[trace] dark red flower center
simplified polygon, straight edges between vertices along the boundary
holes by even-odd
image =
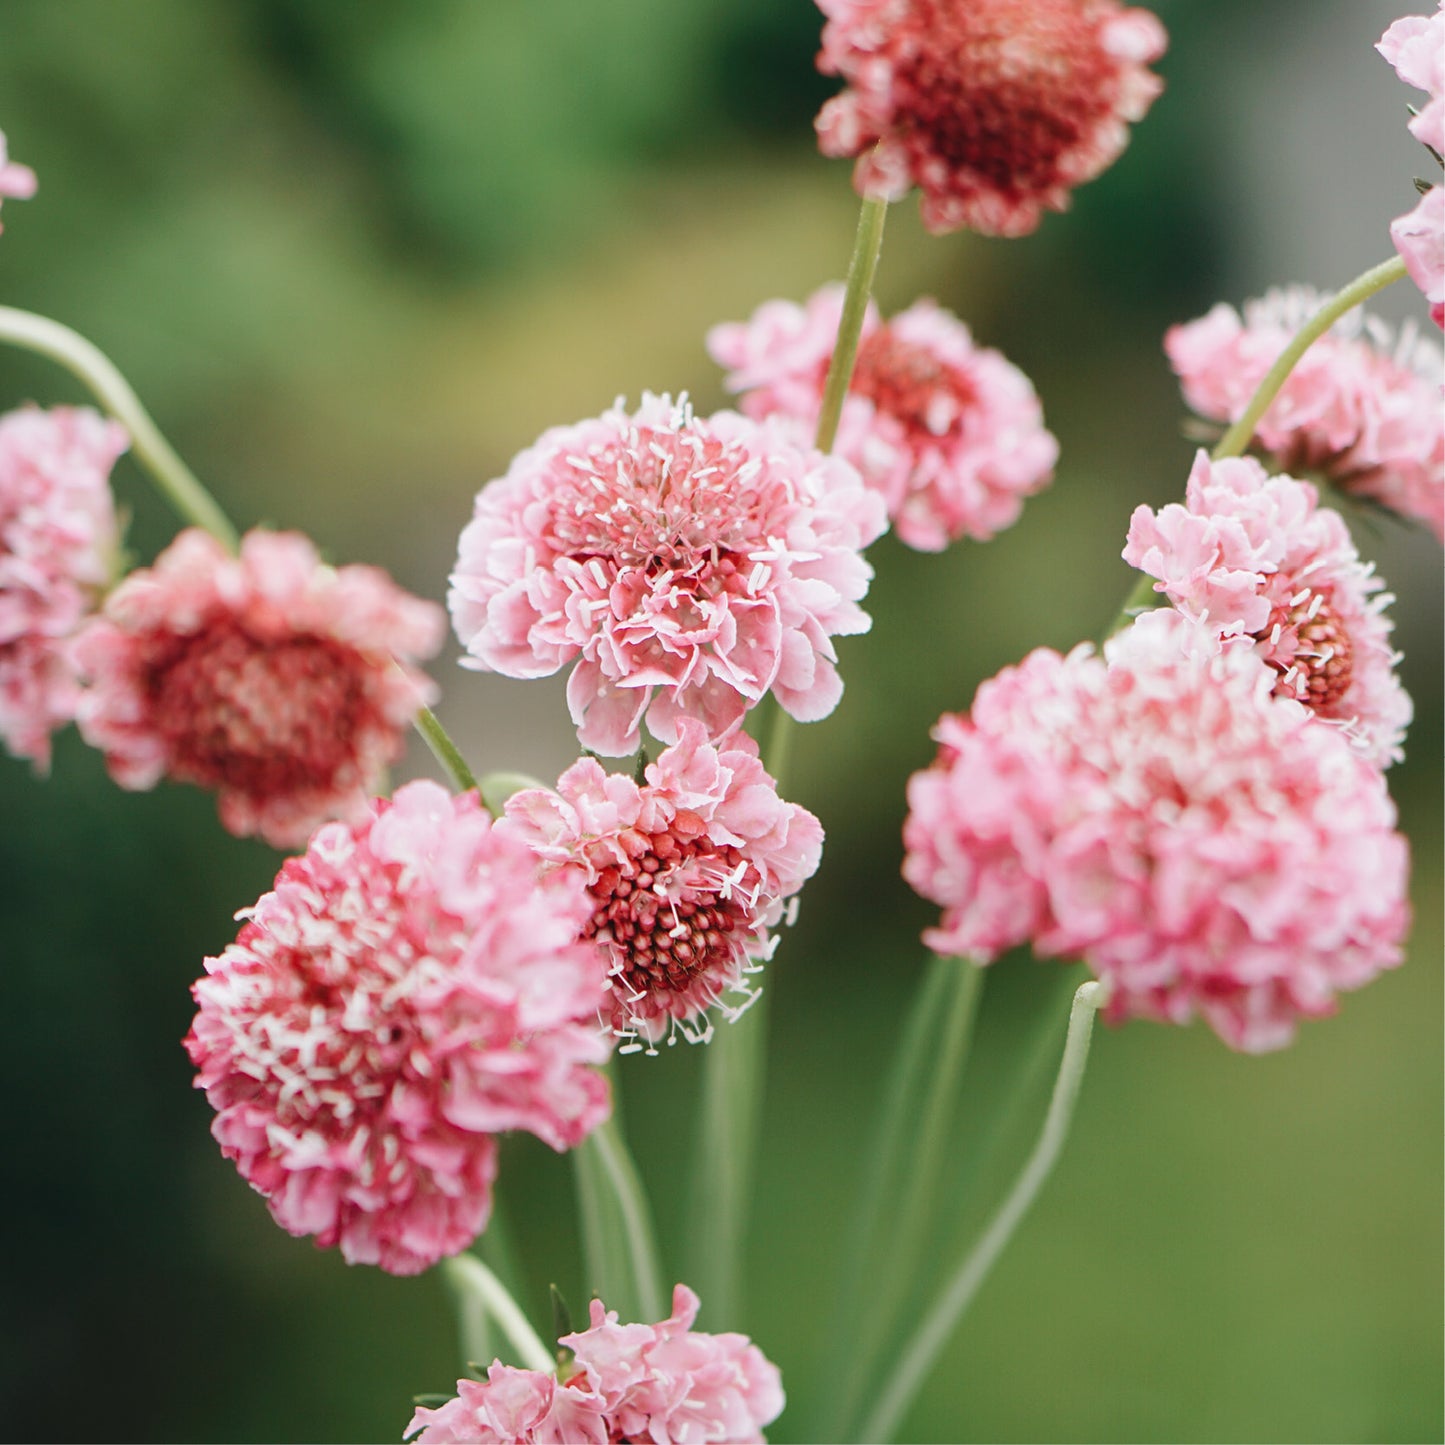
[[[960,432],[966,412],[976,404],[977,395],[970,378],[959,369],[948,364],[924,346],[897,338],[886,324],[868,335],[860,344],[850,391],[869,399],[879,412],[896,418],[913,433],[935,438]]]
[[[1353,646],[1350,634],[1334,608],[1329,591],[1313,592],[1297,603],[1276,604],[1268,625],[1254,636],[1268,648],[1276,626],[1293,631],[1299,641],[1293,659],[1268,657],[1270,664],[1282,677],[1275,691],[1297,698],[1315,711],[1328,715],[1341,704],[1352,683]]]

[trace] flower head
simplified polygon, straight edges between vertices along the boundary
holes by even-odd
[[[531,852],[493,827],[473,793],[452,797],[437,784],[419,780],[372,806],[361,824],[331,823],[316,831],[304,855],[285,862],[272,891],[244,913],[246,925],[193,989],[199,1010],[185,1044],[216,1115],[212,1133],[286,1231],[340,1247],[348,1262],[376,1263],[396,1274],[414,1273],[467,1246],[488,1220],[497,1133],[525,1129],[557,1149],[572,1147],[609,1112],[606,1084],[593,1069],[610,1050],[595,1019],[606,989],[596,953],[575,941],[590,905],[575,878],[539,878]]]
[[[234,558],[210,535],[192,529],[182,533],[150,568],[131,573],[77,638],[73,654],[91,683],[76,717],[84,738],[104,751],[111,776],[127,789],[150,789],[163,775],[217,790],[221,823],[237,835],[257,834],[279,848],[297,845],[326,818],[361,819],[383,768],[401,754],[404,730],[435,690],[410,663],[438,651],[446,627],[442,610],[399,589],[378,568],[324,566],[310,541],[296,533],[250,532]]]
[[[459,1397],[436,1409],[418,1408],[406,1432],[419,1445],[477,1442],[487,1445],[527,1445],[564,1441],[571,1445],[605,1445],[614,1441],[645,1441],[665,1445],[746,1445],[764,1440],[761,1431],[780,1414],[785,1401],[778,1370],[745,1335],[713,1334],[692,1330],[700,1301],[681,1283],[674,1290],[672,1316],[656,1325],[619,1324],[617,1313],[592,1300],[589,1329],[560,1338],[575,1357],[566,1378],[492,1363],[486,1381],[459,1380]]]
[[[645,782],[605,772],[594,759],[579,760],[560,777],[556,791],[531,789],[512,795],[497,829],[523,838],[549,870],[561,870],[584,881],[593,906],[584,931],[606,960],[611,992],[609,1018],[613,1031],[635,1048],[679,1031],[694,1041],[711,1036],[711,1022],[703,1016],[715,1006],[734,1017],[756,996],[747,978],[776,945],[769,931],[783,916],[786,904],[819,865],[822,827],[809,811],[780,799],[750,737],[742,732],[720,747],[712,747],[700,722],[683,717],[677,742],[646,768]]]
[[[0,198],[29,199],[34,195],[37,187],[37,179],[34,172],[30,167],[9,160],[7,143],[4,134],[0,131]]]
[[[870,304],[835,448],[883,498],[900,539],[921,550],[939,550],[964,535],[984,541],[1017,520],[1024,498],[1048,484],[1059,448],[1043,425],[1041,408],[1030,381],[997,351],[975,346],[966,325],[931,301],[922,300],[884,323]],[[810,428],[816,423],[842,309],[843,289],[835,284],[818,290],[802,307],[781,300],[764,303],[748,322],[717,325],[707,339],[712,356],[731,371],[726,382],[748,416],[791,416]]]
[[[1436,325],[1445,330],[1445,186],[1437,184],[1427,191],[1412,210],[1394,220],[1390,229],[1391,238],[1410,276],[1430,304],[1430,314]]]
[[[1437,155],[1445,154],[1445,3],[1431,16],[1408,15],[1393,23],[1375,46],[1406,85],[1428,92],[1430,99],[1409,122],[1409,129],[1415,138],[1433,149]]]
[[[111,576],[120,539],[108,474],[129,441],[122,427],[87,409],[29,407],[0,417],[0,738],[12,754],[33,760],[42,770],[49,765],[51,733],[74,717],[80,687],[64,642],[88,613]]]
[[[815,122],[824,154],[859,157],[853,179],[859,193],[895,200],[919,186],[924,224],[935,233],[966,227],[985,234],[1016,237],[1034,231],[1045,209],[1064,210],[1071,189],[1096,176],[1116,159],[1128,141],[1127,123],[1141,119],[1163,84],[1148,68],[1166,49],[1166,33],[1153,13],[1107,0],[817,0],[827,18],[818,63],[821,71],[842,76],[848,88],[826,104]]]
[[[980,687],[969,716],[945,716],[934,731],[941,748],[935,764],[910,780],[904,875],[916,890],[945,909],[940,926],[923,935],[930,948],[986,961],[1027,941],[1040,956],[1082,958],[1110,987],[1108,1013],[1186,1023],[1197,1011],[1231,1047],[1255,1052],[1287,1044],[1298,1018],[1330,1014],[1337,990],[1356,988],[1401,959],[1408,858],[1382,774],[1304,706],[1275,695],[1276,676],[1249,647],[1226,646],[1179,612],[1160,608],[1108,643],[1104,660],[1083,646],[1065,657],[1042,648]]]
[[[638,749],[642,719],[656,737],[672,743],[684,715],[701,719],[714,740],[726,736],[770,689],[790,715],[807,722],[829,714],[843,690],[830,637],[866,631],[870,619],[857,605],[873,573],[860,553],[886,526],[882,504],[846,462],[797,446],[784,432],[725,411],[703,421],[669,398],[648,395],[635,415],[616,407],[597,419],[549,431],[477,496],[473,519],[463,532],[448,603],[469,666],[524,679],[551,674],[576,659],[567,692],[583,747],[615,757]]]

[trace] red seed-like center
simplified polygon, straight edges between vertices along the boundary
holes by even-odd
[[[944,362],[926,347],[898,339],[886,324],[865,338],[860,345],[850,391],[871,400],[878,412],[897,418],[912,433],[935,438],[959,432],[965,415],[978,399],[973,384],[962,371]]]
[[[1290,670],[1290,663],[1270,658],[1270,665],[1283,675],[1275,690],[1297,698],[1315,711],[1327,715],[1341,704],[1351,685],[1353,670],[1353,647],[1350,635],[1334,608],[1329,592],[1311,594],[1298,603],[1277,605],[1266,628],[1255,635],[1258,641],[1267,643],[1276,624],[1293,629],[1298,637],[1298,646],[1292,662],[1297,675],[1289,684],[1283,680]]]

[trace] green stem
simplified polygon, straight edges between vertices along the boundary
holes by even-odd
[[[839,330],[828,372],[816,430],[815,445],[818,451],[829,452],[833,446],[844,400],[851,380],[866,310],[879,257],[888,202],[865,198],[860,213],[853,252],[848,272]]]
[[[768,731],[766,744],[761,751],[761,762],[773,780],[777,791],[781,794],[790,759],[791,745],[795,729],[795,721],[774,698],[774,712]]]
[[[462,1323],[464,1350],[470,1355],[473,1340],[469,1337],[469,1323],[479,1311],[489,1315],[503,1331],[524,1367],[550,1374],[555,1370],[555,1357],[534,1331],[523,1312],[495,1274],[475,1255],[464,1253],[443,1261],[442,1267],[445,1278],[455,1294]]]
[[[234,553],[239,546],[238,535],[225,513],[172,449],[119,371],[94,345],[74,331],[50,319],[13,308],[0,306],[0,340],[47,357],[63,366],[87,386],[103,406],[129,432],[134,456],[144,465],[170,505],[185,520],[209,532]]]
[[[414,725],[458,792],[479,790],[479,786],[458,748],[430,708],[421,706],[416,716]]]

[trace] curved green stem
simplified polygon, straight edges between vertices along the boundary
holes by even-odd
[[[479,790],[479,785],[456,745],[429,707],[421,706],[414,721],[414,725],[458,792]]]
[[[445,1278],[457,1297],[459,1312],[462,1318],[464,1351],[469,1351],[467,1320],[470,1313],[478,1308],[493,1319],[501,1329],[526,1368],[549,1374],[557,1367],[555,1357],[534,1331],[523,1312],[495,1274],[475,1255],[464,1253],[443,1261],[442,1267]]]
[[[828,372],[816,430],[815,445],[818,451],[829,452],[833,446],[844,400],[852,377],[864,318],[880,253],[888,202],[876,199],[865,199],[862,205],[847,279],[839,330]]]

